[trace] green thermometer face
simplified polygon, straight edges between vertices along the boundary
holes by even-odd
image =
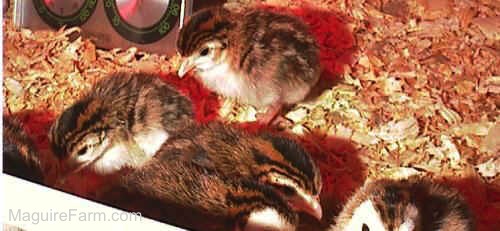
[[[128,40],[136,43],[143,44],[152,43],[161,39],[173,29],[178,23],[181,10],[182,0],[104,0],[104,7],[106,14],[114,29],[122,36]]]
[[[161,39],[171,32],[178,24],[184,0],[102,0],[102,2],[97,0],[32,0],[38,14],[47,24],[56,29],[61,28],[64,24],[68,27],[79,26],[83,25],[92,15],[96,11],[97,5],[104,6],[105,17],[114,30],[124,38],[129,41],[140,44],[148,44],[153,43]]]
[[[52,27],[57,29],[66,24],[69,27],[75,26],[79,26],[85,23],[95,11],[97,4],[97,0],[32,0],[37,12],[40,16],[46,23]]]

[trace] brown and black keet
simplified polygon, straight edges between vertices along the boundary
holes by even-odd
[[[195,125],[177,133],[166,141],[156,155],[142,167],[123,177],[119,187],[129,194],[147,195],[138,198],[151,198],[159,203],[150,203],[168,207],[155,213],[149,208],[142,208],[148,204],[138,203],[133,209],[150,213],[164,221],[190,227],[199,225],[203,227],[220,223],[225,227],[237,228],[245,230],[293,230],[298,223],[297,212],[304,212],[320,219],[322,214],[318,196],[321,189],[321,179],[318,169],[308,154],[291,139],[270,135],[252,135],[220,123],[211,123],[203,126]],[[199,223],[197,215],[211,217],[209,224]],[[127,200],[120,203],[129,208],[130,196],[126,196]],[[190,212],[172,212],[172,208],[180,208],[175,210]],[[122,196],[111,196],[111,198],[125,198]]]
[[[28,137],[23,128],[21,122],[14,118],[10,118],[3,116],[3,172],[23,179],[42,184],[44,183],[44,178],[42,166],[39,158],[39,154],[32,140]]]
[[[192,230],[293,230],[298,221],[297,214],[289,208],[285,200],[269,186],[258,182],[237,177],[229,180],[212,170],[206,169],[196,164],[175,160],[162,160],[154,158],[146,165],[123,177],[117,186],[102,194],[99,199],[106,203],[132,211],[139,212],[143,215],[152,218],[174,225]],[[268,212],[267,217],[254,217],[261,212]],[[267,219],[272,219],[266,224]]]
[[[162,81],[158,76],[141,73],[114,73],[95,83],[94,87],[62,113],[51,127],[49,136],[54,153],[62,162],[64,171],[73,172],[88,166],[95,172],[99,174],[106,174],[115,172],[124,167],[135,167],[141,165],[157,152],[162,143],[175,133],[193,122],[193,112],[190,100],[181,94],[175,89]]]
[[[322,186],[321,177],[319,170],[310,156],[304,149],[293,140],[283,137],[268,134],[258,135],[252,135],[238,129],[219,123],[212,123],[205,126],[195,126],[178,133],[175,137],[176,141],[192,140],[190,147],[198,150],[196,157],[184,153],[184,149],[170,143],[165,145],[172,145],[173,151],[169,153],[174,153],[181,158],[191,159],[201,165],[215,169],[224,177],[228,179],[236,176],[254,179],[258,178],[261,182],[274,186],[298,211],[303,211],[316,217],[321,217],[321,208],[319,204],[319,195]]]
[[[334,231],[366,230],[389,231],[393,230],[404,231],[470,231],[475,230],[474,218],[467,204],[457,191],[444,185],[434,183],[421,177],[414,176],[407,179],[399,180],[393,180],[385,179],[368,182],[354,194],[344,207],[342,211],[336,219],[336,224],[330,229]]]
[[[320,74],[319,49],[314,38],[309,32],[308,27],[301,21],[295,17],[252,8],[236,11],[231,11],[222,7],[215,7],[199,11],[191,17],[185,26],[181,29],[177,43],[178,50],[184,59],[178,72],[181,77],[191,70],[196,70],[195,75],[205,86],[223,96],[236,99],[243,103],[252,105],[258,108],[268,108],[266,114],[258,117],[260,121],[266,123],[271,121],[284,105],[291,105],[303,100],[314,85],[318,82]]]

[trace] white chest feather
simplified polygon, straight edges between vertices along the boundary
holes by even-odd
[[[270,208],[266,208],[259,211],[252,212],[248,218],[247,224],[244,229],[244,231],[270,230],[281,230],[290,231],[295,230],[295,227],[284,219],[275,209]]]
[[[140,148],[144,151],[146,155],[150,157],[154,155],[159,149],[164,142],[168,139],[169,135],[167,132],[162,129],[156,129],[154,130],[149,131],[142,133],[140,133],[134,136],[134,139]]]
[[[216,92],[227,97],[238,98],[244,92],[246,86],[243,82],[243,77],[234,72],[227,63],[222,63],[214,66],[207,70],[198,73],[199,77],[207,87]]]
[[[148,132],[140,133],[134,136],[135,144],[119,143],[109,147],[101,157],[92,165],[96,173],[103,174],[109,174],[118,171],[126,166],[131,167],[138,167],[154,156],[161,146],[168,138],[168,133],[161,129],[156,129]]]
[[[408,205],[405,211],[405,216],[403,224],[402,223],[398,230],[399,231],[413,231],[415,228],[415,220],[417,220],[419,215],[418,210],[414,205]]]
[[[234,71],[230,68],[229,64],[221,63],[205,71],[198,73],[198,77],[205,85],[205,86],[223,96],[236,99],[242,103],[252,105],[259,108],[268,106],[275,102],[279,97],[279,92],[276,87],[272,82],[264,81],[267,79],[263,77],[263,81],[259,82],[249,81],[250,76],[245,76]]]
[[[124,166],[128,165],[129,160],[128,155],[123,155],[129,152],[127,146],[123,144],[116,144],[108,149],[93,165],[93,168],[96,173],[103,174],[109,174],[120,170]]]

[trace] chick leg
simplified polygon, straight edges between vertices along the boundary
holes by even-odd
[[[260,124],[265,125],[269,125],[277,116],[278,118],[282,108],[283,107],[279,104],[273,104],[266,109],[268,110],[264,113],[259,113],[257,116],[257,120]]]
[[[270,106],[265,113],[259,114],[257,116],[257,122],[263,126],[270,126],[278,128],[280,130],[286,129],[288,127],[292,125],[292,123],[287,119],[280,114],[283,110],[283,106],[280,104],[275,104],[271,106]]]

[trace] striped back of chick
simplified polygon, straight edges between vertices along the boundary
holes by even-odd
[[[172,159],[179,159],[218,173],[223,180],[231,180],[236,177],[262,183],[271,187],[290,203],[297,206],[296,211],[303,211],[317,217],[321,217],[321,210],[318,196],[322,186],[321,177],[318,169],[310,156],[294,141],[286,138],[268,135],[253,135],[221,123],[214,122],[204,126],[193,126],[180,132],[165,144],[161,149],[170,149],[162,153],[161,158]]]
[[[275,172],[282,174],[297,182],[297,185],[307,190],[312,194],[319,194],[322,186],[321,175],[318,168],[309,154],[295,141],[289,138],[268,134],[260,134],[254,135],[228,125],[216,122],[212,122],[204,126],[192,126],[176,134],[172,139],[178,141],[186,146],[180,147],[178,143],[169,156],[179,156],[173,158],[185,158],[201,164],[208,164],[214,168],[218,168],[221,172],[229,177],[236,175],[241,175],[247,177],[261,177],[270,173]],[[182,150],[188,147],[199,150],[198,155],[194,156],[184,155]],[[166,147],[175,145],[173,143],[165,144]],[[186,140],[186,142],[179,141]]]
[[[141,212],[141,214],[164,222],[193,230],[250,230],[247,226],[261,227],[257,230],[293,230],[298,221],[297,215],[290,210],[286,202],[268,186],[257,182],[235,177],[231,180],[225,179],[215,172],[195,164],[168,158],[161,154],[156,156],[144,166],[131,173],[124,176],[118,184],[106,193],[102,193],[99,199],[106,203],[132,211]],[[280,223],[266,224],[266,220],[261,217],[255,217],[259,212],[271,210],[271,215],[266,218],[282,222]],[[185,154],[195,154],[190,150],[186,150]],[[167,153],[170,149],[161,149]]]

